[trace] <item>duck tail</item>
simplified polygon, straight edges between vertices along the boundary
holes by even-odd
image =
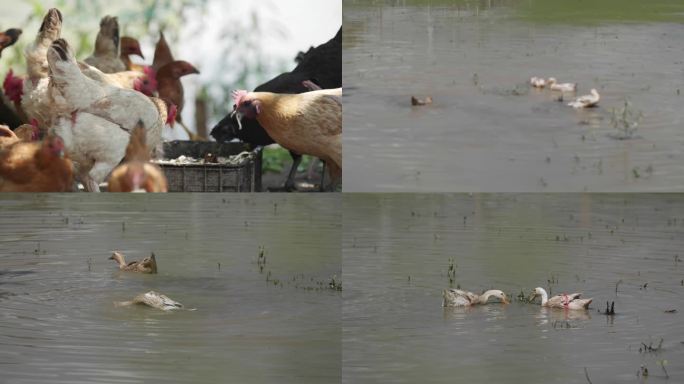
[[[592,302],[593,300],[593,298],[588,298],[590,299],[586,299],[583,303],[583,306],[586,310]]]

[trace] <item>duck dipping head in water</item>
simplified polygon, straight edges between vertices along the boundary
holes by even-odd
[[[432,104],[433,100],[431,96],[428,96],[424,99],[417,98],[414,96],[411,97],[411,102],[412,106],[422,106],[430,104]]]
[[[536,77],[536,76],[530,78],[530,85],[535,88],[544,88],[546,85],[546,81],[544,78]]]
[[[558,83],[556,79],[557,78],[551,77],[546,82],[550,89],[554,91],[569,92],[575,92],[577,88],[577,83]]]
[[[131,301],[115,302],[116,306],[144,305],[161,310],[166,311],[184,309],[183,304],[171,299],[167,296],[154,291],[150,291],[145,293],[138,295]]]
[[[480,295],[478,295],[472,292],[456,289],[447,289],[443,291],[443,307],[462,307],[487,304],[490,298],[497,298],[501,303],[508,304],[509,300],[504,292],[500,290],[489,290]]]

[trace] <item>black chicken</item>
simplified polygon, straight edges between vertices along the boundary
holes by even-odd
[[[284,73],[255,88],[256,92],[290,93],[291,94],[302,93],[311,91],[302,84],[306,79],[325,89],[341,88],[342,84],[342,32],[341,27],[335,37],[320,46],[310,49],[305,53],[297,56],[298,65],[290,72]],[[273,145],[274,141],[256,119],[242,119],[242,130],[238,127],[237,119],[229,114],[216,125],[211,132],[211,136],[219,142],[229,141],[236,138],[246,143],[257,146]],[[285,186],[286,190],[294,190],[294,177],[301,160],[301,155],[290,151],[293,161]]]
[[[18,127],[22,122],[16,112],[8,106],[11,102],[3,95],[0,99],[0,124],[6,124],[11,127]],[[18,39],[22,33],[21,29],[12,28],[0,33],[0,58],[3,50],[6,48],[13,45]]]

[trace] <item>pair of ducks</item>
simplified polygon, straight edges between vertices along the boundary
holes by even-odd
[[[500,290],[489,290],[480,295],[467,291],[456,289],[448,289],[443,291],[443,307],[466,307],[487,304],[490,298],[496,298],[504,304],[508,304],[509,300],[504,292]],[[532,293],[530,299],[531,300],[539,296],[541,297],[541,306],[545,307],[570,310],[586,310],[593,299],[581,299],[581,293],[565,294],[557,295],[549,298],[547,293],[542,287],[536,287]]]
[[[181,303],[177,302],[162,294],[152,291],[135,296],[133,300],[115,303],[116,306],[127,306],[137,304],[146,305],[150,307],[166,311],[170,310],[181,309],[184,307]],[[133,261],[126,263],[124,254],[115,250],[109,259],[117,262],[121,271],[155,274],[157,273],[157,265],[156,258],[154,253],[140,261]]]
[[[530,80],[530,86],[537,88],[545,88],[547,85],[551,90],[563,92],[576,92],[577,88],[577,83],[557,83],[557,81],[554,77],[550,77],[548,80],[538,77],[532,77]],[[567,104],[575,109],[584,108],[588,108],[595,107],[601,99],[596,89],[591,89],[590,94],[581,96]]]

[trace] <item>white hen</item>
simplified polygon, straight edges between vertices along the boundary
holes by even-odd
[[[45,16],[34,42],[27,46],[24,52],[26,60],[28,77],[23,83],[23,96],[21,102],[22,108],[29,119],[36,119],[41,127],[45,126],[49,117],[50,109],[46,107],[50,102],[48,95],[48,65],[46,54],[51,43],[60,37],[62,22],[62,14],[55,8],[51,8]]]
[[[165,123],[166,115],[151,99],[136,91],[124,89],[98,82],[89,78],[82,73],[65,39],[57,39],[50,47],[47,54],[50,73],[50,83],[49,92],[55,108],[51,119],[54,132],[62,137],[74,163],[76,176],[88,191],[99,191],[98,185],[122,159],[133,128],[141,121],[147,129],[147,140],[151,149],[161,145],[161,131]]]

